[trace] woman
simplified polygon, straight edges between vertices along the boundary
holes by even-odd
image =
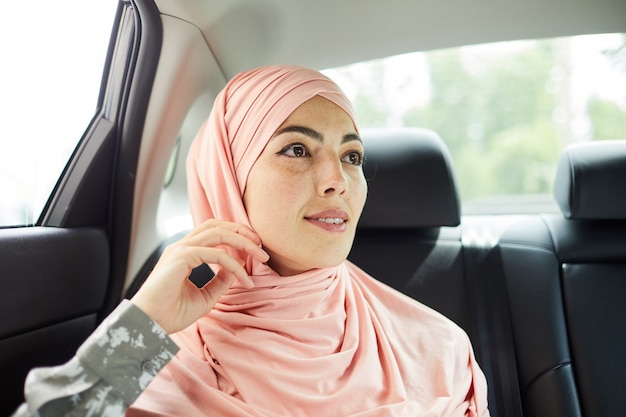
[[[188,161],[190,206],[196,227],[188,236],[167,248],[148,280],[126,308],[137,315],[144,313],[172,335],[169,339],[158,329],[150,333],[136,330],[139,325],[104,324],[91,345],[104,346],[105,354],[95,354],[93,379],[98,379],[104,398],[117,397],[119,410],[136,400],[126,416],[278,416],[416,416],[487,416],[485,379],[474,360],[468,338],[456,325],[432,310],[376,281],[347,260],[367,191],[362,169],[363,151],[350,102],[334,83],[316,71],[292,66],[270,66],[242,73],[233,78],[218,96],[210,116],[192,146]],[[217,276],[201,290],[186,280],[192,267],[208,262]],[[129,345],[130,357],[117,373],[97,364],[103,362],[118,363],[117,346]],[[134,355],[141,349],[153,351],[141,360]],[[81,404],[86,404],[95,397],[83,393]],[[121,326],[131,331],[128,337],[119,336]],[[147,345],[142,340],[150,338],[163,341]],[[89,355],[85,354],[77,362],[86,364]]]

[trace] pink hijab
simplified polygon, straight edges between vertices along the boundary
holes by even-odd
[[[250,290],[235,284],[209,314],[185,330],[172,336],[182,349],[141,395],[127,416],[444,416],[488,416],[485,379],[475,361],[470,343],[464,332],[446,318],[412,299],[380,283],[347,261],[333,268],[318,269],[290,277],[280,277],[267,266],[248,257],[246,267],[256,286]],[[214,218],[250,225],[242,200],[249,172],[278,126],[300,105],[317,94],[329,99],[354,117],[350,102],[334,83],[319,72],[295,66],[270,66],[242,73],[233,78],[216,98],[214,108],[191,148],[188,160],[190,205],[195,224]]]

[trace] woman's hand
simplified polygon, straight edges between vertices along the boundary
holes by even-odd
[[[168,334],[182,330],[210,311],[219,299],[231,286],[236,279],[246,287],[252,287],[253,283],[243,267],[244,260],[231,256],[224,248],[229,247],[258,259],[261,262],[267,262],[270,256],[260,247],[261,241],[256,233],[244,225],[214,220],[209,220],[196,228],[183,238],[167,247],[150,275],[131,301],[160,325]],[[213,279],[202,288],[197,288],[195,284],[188,279],[192,269],[204,263],[217,264],[222,267]]]

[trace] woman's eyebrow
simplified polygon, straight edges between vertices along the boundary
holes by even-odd
[[[299,133],[312,138],[319,141],[323,141],[323,135],[315,130],[304,126],[296,125],[291,125],[283,128],[277,131],[274,135],[274,137],[278,136],[284,133],[294,132]]]
[[[324,138],[321,133],[311,128],[305,126],[297,125],[291,125],[283,128],[277,131],[274,135],[274,137],[278,136],[284,133],[294,132],[302,134],[318,141],[322,142]],[[354,133],[350,133],[343,136],[342,143],[344,143],[356,140],[357,141],[362,142],[362,141],[359,135]]]
[[[344,135],[343,140],[342,138],[342,143],[344,143],[352,141],[357,141],[362,143],[362,139],[361,138],[358,134],[352,133],[353,134],[348,134]]]

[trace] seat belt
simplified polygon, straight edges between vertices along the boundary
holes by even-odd
[[[462,236],[466,280],[472,317],[472,342],[476,351],[477,360],[488,381],[488,399],[491,417],[522,417],[521,394],[519,384],[508,293],[499,250],[495,242],[489,240],[487,235],[482,236],[476,230],[463,225]]]

